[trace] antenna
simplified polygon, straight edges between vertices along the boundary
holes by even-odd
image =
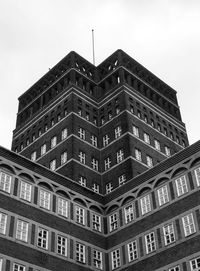
[[[93,56],[93,63],[95,66],[95,54],[94,41],[94,29],[92,29],[92,42]]]

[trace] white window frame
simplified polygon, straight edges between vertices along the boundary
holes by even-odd
[[[119,225],[118,218],[118,213],[116,212],[112,214],[109,216],[109,228],[110,232],[111,232],[115,231],[118,227],[119,226],[118,223]]]
[[[25,266],[17,263],[13,263],[13,271],[25,271]]]
[[[196,232],[195,222],[194,220],[193,213],[190,213],[188,214],[183,217],[182,216],[182,221],[184,232],[185,237],[186,237]]]
[[[102,252],[95,249],[93,249],[93,266],[98,269],[102,270],[103,268],[103,254]]]
[[[112,193],[111,192],[113,189],[112,183],[110,182],[106,184],[106,194]]]
[[[64,199],[65,198],[58,197],[57,202],[57,213],[62,216],[67,217],[68,217],[68,209],[69,203],[68,205],[68,200]]]
[[[82,244],[78,242],[76,242],[76,251],[75,249],[76,257],[76,261],[83,263],[87,262],[86,261],[86,249],[85,245]]]
[[[78,132],[79,138],[85,140],[85,129],[84,129],[80,127],[79,126]]]
[[[198,258],[195,258],[191,260],[190,261],[190,267],[191,271],[199,271],[200,269],[200,257],[196,257]]]
[[[86,187],[86,178],[83,176],[79,176],[79,184],[82,186]]]
[[[147,163],[148,168],[149,167],[153,167],[153,161],[152,156],[151,158],[148,154],[146,157]]]
[[[144,142],[148,144],[150,144],[150,138],[149,134],[145,133],[144,134]]]
[[[158,198],[159,206],[161,206],[169,202],[169,198],[168,187],[169,186],[165,185],[163,186],[158,189],[157,188],[157,192]]]
[[[39,203],[40,207],[41,207],[47,210],[50,210],[51,204],[51,193],[45,190],[40,188],[39,193]]]
[[[194,171],[196,180],[197,186],[200,186],[200,167],[196,168]]]
[[[56,159],[52,159],[54,160],[51,160],[49,166],[50,170],[55,171],[56,169]]]
[[[61,153],[61,165],[64,165],[67,161],[67,151],[63,151],[65,152]]]
[[[67,251],[68,249],[67,250],[68,241],[66,237],[62,236],[59,234],[57,234],[57,254],[67,257]]]
[[[7,215],[5,214],[0,212],[0,234],[4,234],[5,235],[6,234],[7,222]]]
[[[31,161],[35,162],[36,160],[36,151],[33,151],[31,154]]]
[[[86,158],[86,154],[84,152],[80,151],[79,152],[79,156],[78,154],[79,158],[79,162],[83,164],[85,164]]]
[[[98,171],[98,160],[94,158],[92,158],[91,163],[93,169],[97,171]]]
[[[55,136],[51,138],[51,149],[54,148],[57,144],[57,136]]]
[[[132,129],[133,135],[139,138],[139,128],[137,126],[133,125],[132,124]]]
[[[101,220],[101,216],[95,213],[91,213],[92,228],[92,229],[96,231],[101,232],[101,226],[102,228],[101,224],[102,224]]]
[[[77,205],[75,205],[75,222],[82,225],[85,225],[86,221],[85,220],[86,216],[85,218],[85,210],[84,208]]]
[[[180,271],[180,266],[178,264],[177,266],[170,268],[169,271]]]
[[[165,153],[167,156],[171,156],[170,148],[167,146],[165,146]]]
[[[134,208],[133,203],[132,203],[128,204],[128,205],[124,207],[124,213],[125,223],[127,224],[134,220],[135,216],[134,218]]]
[[[142,154],[140,150],[136,148],[135,149],[135,156],[136,160],[140,161],[141,163],[142,161]]]
[[[39,247],[47,250],[48,248],[48,239],[49,231],[43,228],[39,227],[38,226],[37,242],[37,246]]]
[[[111,262],[112,270],[113,270],[121,266],[121,262],[120,249],[117,249],[111,252]]]
[[[138,250],[137,241],[135,240],[127,244],[128,260],[130,262],[134,261],[134,260],[138,259]]]
[[[43,144],[41,147],[41,156],[43,156],[46,152],[46,146],[47,148],[46,144]]]
[[[91,142],[93,146],[97,147],[97,143],[98,145],[97,141],[97,137],[96,136],[92,134],[91,137]]]
[[[94,192],[99,194],[100,188],[98,184],[97,183],[93,183],[92,188],[92,189]]]
[[[67,128],[64,128],[61,133],[61,140],[62,140],[66,139],[68,135],[68,131]]]
[[[126,181],[126,176],[127,175],[123,174],[119,176],[118,179],[119,186],[124,185]]]
[[[106,134],[107,135],[103,136],[103,147],[107,146],[109,144],[109,140],[110,140],[109,136]]]
[[[163,226],[163,233],[165,246],[170,245],[170,244],[175,242],[176,240],[175,232],[174,230],[174,226],[172,222],[170,223],[169,223]]]
[[[150,233],[145,235],[145,242],[146,250],[146,254],[149,254],[155,251],[156,251],[156,244],[155,233],[153,232]]]
[[[154,140],[155,148],[156,150],[161,151],[161,148],[160,141],[156,139]]]
[[[124,159],[124,153],[123,149],[120,149],[117,153],[117,163],[119,163],[123,161]]]
[[[184,175],[180,177],[176,179],[175,178],[176,189],[178,197],[182,196],[183,195],[188,192],[187,180],[185,175]]]
[[[110,169],[111,165],[111,161],[110,157],[106,157],[108,158],[104,159],[104,163],[105,171],[109,169]]]
[[[32,190],[32,185],[29,183],[21,180],[20,183],[20,190],[19,197],[24,200],[26,201],[31,202]]]
[[[5,192],[10,193],[11,191],[11,187],[12,175],[11,175],[4,171],[1,171],[0,174],[0,190]]]
[[[29,223],[20,219],[17,220],[16,231],[16,239],[26,242],[28,241],[28,233]]]
[[[122,134],[122,130],[121,126],[119,126],[115,128],[115,139],[119,138]]]
[[[146,195],[141,198],[140,197],[140,201],[141,211],[142,215],[144,215],[150,212],[151,212],[151,203],[150,194]]]

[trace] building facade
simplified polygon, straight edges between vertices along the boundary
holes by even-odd
[[[199,236],[200,222],[199,196],[200,176],[200,141],[189,146],[185,125],[182,121],[175,90],[170,87],[121,50],[116,52],[96,67],[74,52],[70,53],[20,97],[16,125],[13,135],[12,152],[0,147],[0,270],[26,271],[39,270],[138,270],[176,271],[200,270],[200,240]]]

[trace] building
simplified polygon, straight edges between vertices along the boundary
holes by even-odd
[[[13,133],[12,152],[0,147],[0,271],[71,270],[125,270],[188,271],[200,270],[200,239],[199,235],[200,225],[199,191],[200,183],[200,140],[189,147],[186,129],[182,121],[175,90],[170,87],[121,50],[116,52],[96,67],[74,52],[70,53],[20,97],[17,117],[16,128]]]

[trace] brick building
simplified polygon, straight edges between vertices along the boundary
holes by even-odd
[[[200,270],[200,240],[199,236],[200,224],[199,192],[200,182],[200,141],[189,146],[185,125],[182,121],[175,90],[170,87],[121,50],[117,51],[96,67],[76,53],[71,52],[20,97],[17,118],[16,127],[13,133],[12,152],[0,147],[0,271],[71,270],[127,270],[188,271]]]

